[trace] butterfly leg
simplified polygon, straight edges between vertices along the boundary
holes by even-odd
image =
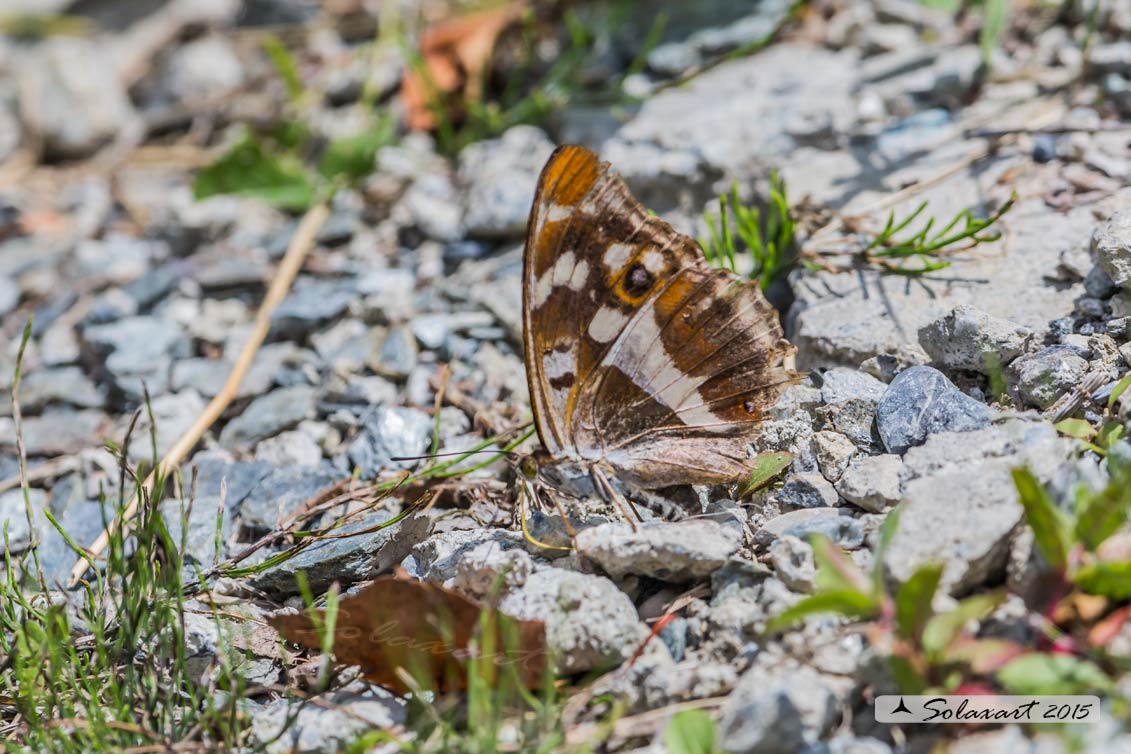
[[[522,478],[519,496],[519,507],[518,514],[523,537],[540,548],[553,550],[570,551],[573,547],[566,547],[547,543],[537,540],[527,527],[526,508],[526,501],[530,500],[535,509],[542,509],[536,487],[528,479]],[[572,542],[576,540],[576,531],[574,530],[556,498],[551,493],[549,497],[557,510]]]
[[[591,474],[596,484],[597,489],[601,491],[603,497],[608,501],[616,505],[625,519],[630,525],[633,531],[637,531],[636,522],[644,523],[642,519],[632,503],[624,498],[612,485],[599,466],[593,465],[591,469]]]

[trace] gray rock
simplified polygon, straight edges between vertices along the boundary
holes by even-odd
[[[372,362],[377,343],[375,335],[365,323],[357,319],[345,318],[321,332],[313,333],[310,337],[310,342],[323,363],[327,364],[337,375],[352,375],[364,371],[365,366]]]
[[[315,388],[307,385],[297,385],[277,389],[252,401],[241,414],[229,422],[220,433],[220,444],[229,449],[252,447],[258,442],[315,416],[316,410],[317,392]]]
[[[206,568],[226,557],[228,545],[234,537],[233,520],[230,506],[222,502],[220,497],[198,496],[190,502],[172,499],[161,504],[160,509],[172,542],[180,550],[183,536],[184,547],[182,554],[188,561]],[[221,547],[217,553],[217,540]]]
[[[640,575],[677,583],[704,578],[722,566],[741,544],[741,532],[736,528],[705,519],[692,519],[673,523],[647,523],[637,525],[636,532],[625,523],[609,523],[584,529],[578,533],[576,544],[578,552],[601,567],[604,571],[616,579],[631,574]]]
[[[245,80],[244,68],[230,41],[220,34],[211,34],[187,43],[175,49],[166,66],[165,83],[175,100],[190,102],[209,97],[221,96],[238,88]]]
[[[256,448],[256,459],[277,466],[298,466],[315,467],[321,464],[323,454],[322,449],[313,435],[301,429],[283,432],[273,437],[268,438],[259,443]]]
[[[897,504],[901,498],[901,474],[903,463],[898,455],[860,456],[852,462],[836,484],[837,491],[847,500],[868,511],[879,513]]]
[[[458,179],[464,190],[465,202],[463,224],[468,237],[500,239],[521,237],[524,233],[538,175],[553,149],[554,145],[542,130],[532,126],[520,125],[508,129],[500,138],[481,141],[468,146],[460,153]]]
[[[1089,68],[1098,73],[1125,73],[1131,69],[1131,41],[1118,41],[1110,43],[1096,45],[1089,51],[1088,62]]]
[[[413,226],[429,238],[443,242],[455,242],[463,238],[462,213],[460,195],[447,174],[429,173],[417,177],[394,209],[393,217],[400,225]]]
[[[83,158],[123,132],[134,116],[128,93],[112,67],[107,65],[109,51],[104,40],[98,38],[55,36],[47,39],[21,55],[20,73],[18,77],[21,115],[27,129],[42,139],[45,152],[50,156],[66,158]]]
[[[553,568],[532,572],[523,586],[508,593],[498,605],[501,611],[519,619],[544,621],[548,646],[558,654],[560,672],[571,674],[614,666],[631,656],[648,634],[648,629],[640,620],[630,599],[606,578]]]
[[[79,341],[73,328],[65,322],[55,322],[45,330],[39,340],[40,355],[43,365],[48,367],[65,365],[77,362],[80,357]]]
[[[399,468],[409,468],[417,464],[418,460],[392,461],[393,457],[412,458],[420,456],[427,451],[433,428],[432,418],[421,411],[412,408],[380,406],[373,411],[366,420],[361,431],[349,446],[348,455],[351,463],[358,467],[363,478],[371,478],[383,470]]]
[[[792,536],[805,540],[816,533],[827,537],[843,549],[857,549],[863,544],[865,535],[864,526],[860,520],[846,514],[844,510],[830,507],[803,509],[781,514],[771,519],[754,533],[754,540],[759,546],[766,547],[781,536]]]
[[[404,379],[416,369],[418,354],[416,340],[408,327],[397,326],[389,329],[379,348],[376,361],[370,365],[377,373],[395,379]]]
[[[839,479],[857,451],[856,447],[848,437],[836,432],[823,430],[814,434],[813,441],[813,451],[818,467],[827,480],[834,482]]]
[[[792,590],[803,593],[809,593],[814,587],[814,580],[816,569],[812,547],[806,542],[790,534],[778,538],[769,547],[770,562],[778,578]]]
[[[193,277],[203,290],[209,292],[228,291],[239,288],[257,289],[262,286],[270,271],[265,259],[236,255],[233,250],[225,246],[216,246],[214,251],[206,252],[200,260],[194,259],[200,266],[193,272]]]
[[[326,696],[327,706],[315,705],[298,705],[285,699],[277,699],[250,715],[252,736],[268,754],[337,754],[353,745],[364,735],[374,730],[385,730],[403,725],[406,719],[405,702],[382,690],[348,688]]]
[[[237,390],[236,399],[243,399],[262,395],[272,388],[277,374],[288,364],[296,360],[302,352],[291,343],[282,342],[265,345],[257,353],[253,362]],[[213,397],[221,391],[234,365],[225,359],[191,358],[180,360],[174,363],[171,374],[171,389],[175,391],[190,388],[207,398]]]
[[[1041,477],[1049,477],[1073,452],[1073,441],[1059,437],[1051,424],[1015,419],[974,432],[934,434],[922,446],[909,450],[905,458],[903,497],[898,525],[882,560],[887,574],[898,583],[905,580],[920,566],[930,562],[944,562],[943,585],[951,594],[959,595],[1002,573],[1008,559],[1010,536],[1024,518],[1011,475],[1013,468],[1026,465]]]
[[[857,397],[834,403],[826,404],[815,411],[816,415],[825,421],[826,426],[847,437],[860,448],[869,451],[876,446],[875,425],[876,412],[878,403],[876,399]]]
[[[767,668],[756,666],[746,672],[721,708],[719,726],[722,748],[733,754],[794,754],[813,743],[833,726],[838,718],[837,699],[821,675],[806,666]]]
[[[902,478],[906,481],[947,471],[958,471],[971,468],[980,462],[989,459],[1011,459],[1014,464],[1047,469],[1050,473],[1060,465],[1060,460],[1071,452],[1073,441],[1060,436],[1050,422],[1012,418],[976,431],[968,432],[945,432],[932,435],[923,445],[909,449],[903,458]]]
[[[855,53],[831,53],[818,46],[786,43],[773,45],[749,57],[725,62],[679,87],[664,90],[648,98],[634,118],[603,146],[603,154],[625,177],[644,205],[661,213],[680,206],[681,197],[698,199],[697,207],[716,194],[712,184],[722,175],[747,176],[764,175],[766,167],[796,152],[800,143],[788,133],[798,124],[827,123],[834,126],[855,117],[855,103],[850,93],[855,82]],[[790,189],[805,194],[811,189],[789,178]],[[804,72],[796,66],[799,59],[807,61]]]
[[[263,462],[230,461],[226,454],[221,454],[214,451],[197,452],[197,454],[180,468],[187,485],[195,484],[196,495],[200,497],[220,497],[222,482],[226,489],[226,497],[227,505],[234,508],[240,505],[252,490],[265,478],[274,471],[273,467]]]
[[[392,518],[394,514],[388,511],[378,511],[362,515],[335,530],[336,538],[323,539],[310,545],[291,558],[255,575],[250,586],[278,597],[299,594],[296,574],[300,571],[304,572],[312,593],[321,594],[335,581],[344,585],[371,578],[403,560],[415,544],[427,536],[431,522],[427,516],[413,515],[396,524],[374,531],[370,530]]]
[[[783,507],[792,509],[805,508],[818,508],[835,506],[840,500],[832,484],[819,473],[815,472],[803,472],[790,475],[786,480],[782,488],[774,493],[772,497],[774,502]]]
[[[652,49],[637,51],[647,53],[646,59],[648,71],[664,77],[676,77],[706,62],[710,58],[747,44],[752,44],[769,36],[784,19],[789,10],[788,5],[780,0],[765,0],[747,5],[726,2],[708,2],[675,10],[671,19],[663,26],[662,43]],[[628,50],[641,43],[642,38],[626,41]],[[636,29],[635,33],[643,35],[646,29]]]
[[[462,563],[466,557],[474,564],[467,567],[477,570],[479,565],[488,561],[499,563],[509,561],[511,551],[523,549],[524,541],[521,534],[501,529],[475,529],[437,532],[414,546],[410,558],[411,563],[404,564],[418,578],[452,588],[460,584]]]
[[[4,163],[15,153],[23,141],[24,135],[20,120],[15,110],[15,103],[5,103],[0,109],[0,163]]]
[[[244,527],[258,533],[272,530],[299,510],[302,505],[329,487],[347,476],[323,467],[316,469],[301,467],[282,467],[276,469],[264,477],[248,491],[237,509]]]
[[[876,423],[881,440],[889,452],[901,454],[910,447],[923,443],[930,434],[944,431],[957,432],[974,430],[988,425],[993,415],[991,409],[963,393],[940,372],[930,367],[919,366],[908,369],[898,375],[889,386],[877,408]]]
[[[331,385],[326,396],[327,401],[368,407],[394,403],[397,399],[398,391],[397,386],[385,378],[374,375],[372,376],[353,376],[343,385]]]
[[[754,447],[757,452],[774,451],[788,451],[794,458],[791,468],[797,471],[811,471],[816,469],[816,462],[813,456],[812,445],[814,433],[813,419],[807,412],[798,409],[780,419],[774,419],[760,423],[757,428],[758,433],[754,440]]]
[[[866,359],[860,363],[860,369],[885,383],[889,383],[902,371],[912,366],[921,365],[929,361],[929,357],[917,344],[913,346],[897,346],[894,352],[877,354]]]
[[[22,379],[20,389],[20,405],[25,414],[34,413],[50,405],[65,404],[85,408],[100,408],[105,402],[105,394],[77,367],[62,367],[62,368],[33,371],[25,375]]]
[[[6,530],[9,547],[13,553],[18,553],[28,548],[31,542],[31,530],[29,526],[22,489],[16,488],[0,494],[0,535]],[[39,518],[47,507],[48,495],[42,490],[33,488],[28,490],[33,520]]]
[[[423,348],[431,350],[440,349],[446,341],[450,332],[447,315],[441,314],[432,314],[430,315],[421,315],[414,318],[411,324],[411,330],[416,339]]]
[[[87,500],[81,494],[81,481],[76,477],[71,477],[71,484],[66,480],[58,481],[52,489],[50,508],[63,529],[73,541],[83,545],[91,544],[103,529],[104,523],[112,519],[114,515],[113,504],[109,503],[104,506],[97,501]],[[39,542],[38,552],[41,569],[48,583],[65,583],[76,560],[75,552],[58,531],[44,516],[37,523]],[[63,500],[63,489],[80,499]],[[30,573],[34,572],[33,563],[25,563]]]
[[[19,286],[6,276],[0,276],[0,316],[6,315],[16,307],[21,297],[21,291]]]
[[[893,748],[888,744],[875,738],[867,737],[856,737],[850,734],[837,735],[828,742],[828,754],[893,754]]]
[[[24,417],[22,424],[22,432],[26,454],[33,456],[51,456],[72,454],[84,449],[99,446],[108,428],[108,419],[102,412],[95,410],[50,410],[40,416]],[[15,423],[9,418],[0,418],[0,447],[15,449]]]
[[[94,298],[89,311],[83,321],[83,325],[92,325],[110,322],[137,314],[139,309],[137,301],[119,288],[110,288]]]
[[[822,381],[820,390],[822,399],[827,404],[839,403],[854,399],[860,399],[874,403],[879,401],[887,386],[873,376],[857,370],[840,367],[836,367],[825,372],[821,376]]]
[[[138,316],[121,319],[112,323],[85,328],[81,335],[85,358],[105,372],[117,390],[134,399],[141,394],[140,381],[145,378],[152,396],[166,391],[168,365],[173,359],[186,357],[190,350],[188,338],[175,323],[152,316]]]
[[[175,391],[191,389],[206,397],[210,398],[221,392],[233,365],[225,360],[199,357],[179,360],[173,364],[170,380],[170,388]],[[245,389],[249,382],[250,373],[240,385]],[[240,397],[247,398],[257,393],[249,393]],[[260,393],[271,387],[268,382]]]
[[[142,412],[138,421],[128,449],[128,458],[135,463],[152,459],[154,455],[154,442],[156,446],[156,456],[161,459],[185,433],[199,417],[205,407],[205,402],[195,391],[187,390],[182,392],[164,395],[153,398],[148,409]],[[152,426],[148,417],[151,410],[153,415]]]
[[[352,285],[339,282],[308,279],[300,279],[290,293],[272,314],[272,331],[287,337],[294,337],[307,334],[343,314],[357,293]]]
[[[1099,299],[1107,299],[1114,295],[1117,290],[1115,283],[1101,265],[1095,264],[1089,271],[1084,279],[1084,287],[1089,296]]]
[[[1124,288],[1131,279],[1131,211],[1121,210],[1113,213],[1104,224],[1096,228],[1092,237],[1092,248],[1098,258],[1100,266],[1117,286]]]
[[[534,562],[527,552],[518,548],[503,548],[495,541],[487,541],[479,544],[465,551],[458,561],[453,586],[457,589],[478,598],[486,598],[522,586],[526,581],[534,568]]]
[[[179,281],[181,273],[178,265],[166,264],[148,271],[122,289],[135,302],[138,310],[148,309],[172,291]]]
[[[149,270],[151,265],[167,256],[170,250],[165,242],[140,239],[112,233],[103,238],[84,240],[76,246],[74,253],[74,263],[77,271],[82,274],[93,275],[116,285],[120,285],[136,280]]]
[[[1023,353],[1032,336],[1032,330],[1004,319],[994,317],[968,305],[960,305],[945,316],[920,329],[918,335],[920,344],[931,357],[933,363],[943,368],[971,370],[986,374],[993,368],[1001,368]]]
[[[1010,367],[1010,372],[1016,379],[1020,394],[1029,403],[1043,409],[1048,408],[1065,392],[1079,384],[1083,379],[1088,370],[1088,362],[1067,345],[1055,345],[1016,360]]]

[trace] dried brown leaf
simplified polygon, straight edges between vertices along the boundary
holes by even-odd
[[[545,629],[542,621],[520,621],[441,586],[399,575],[379,578],[356,594],[340,598],[334,634],[333,653],[338,664],[359,666],[367,679],[401,693],[412,690],[402,678],[406,671],[423,688],[444,691],[467,687],[470,659],[477,659],[476,670],[490,682],[504,672],[515,672],[518,682],[529,689],[541,685],[546,667]],[[268,621],[285,639],[315,651],[322,648],[318,629],[308,613],[273,615]],[[326,612],[317,610],[322,621]]]

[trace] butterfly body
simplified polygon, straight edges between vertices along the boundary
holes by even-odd
[[[524,353],[537,430],[555,477],[609,475],[646,490],[692,483],[728,483],[744,478],[748,438],[785,387],[799,378],[787,365],[794,350],[783,337],[776,313],[756,285],[709,265],[697,243],[649,213],[632,197],[623,181],[590,151],[574,145],[557,149],[541,173],[528,227],[523,274]]]

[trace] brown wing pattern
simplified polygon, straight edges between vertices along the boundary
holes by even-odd
[[[531,398],[542,445],[553,455],[569,454],[574,447],[571,422],[580,386],[586,382],[625,324],[677,270],[694,262],[698,250],[664,222],[649,215],[633,198],[622,180],[589,150],[574,146],[559,147],[542,170],[529,222],[524,260],[524,347]]]
[[[697,243],[645,212],[621,180],[584,147],[559,147],[543,170],[531,215],[524,264],[524,344],[531,395],[542,445],[555,457],[607,461],[638,484],[650,487],[687,482],[731,480],[743,472],[744,442],[740,439],[797,376],[784,362],[794,349],[783,339],[777,315],[755,286],[708,265]]]

